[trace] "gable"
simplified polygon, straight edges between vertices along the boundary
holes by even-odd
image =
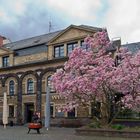
[[[12,51],[6,48],[2,47],[0,47],[0,56],[5,55],[11,53],[12,53]]]
[[[87,35],[92,34],[94,33],[92,29],[92,31],[88,31],[81,29],[76,28],[72,27],[74,28],[70,28],[64,32],[60,35],[50,42],[50,44],[54,44],[64,42],[75,39],[82,38],[86,37]]]

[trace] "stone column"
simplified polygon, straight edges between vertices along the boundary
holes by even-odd
[[[17,124],[19,125],[23,124],[23,120],[22,111],[22,80],[20,79],[19,78],[18,85],[17,92],[18,90],[17,95]]]
[[[40,117],[41,115],[41,106],[42,94],[41,96],[42,92],[42,81],[40,76],[38,76],[37,79],[37,88],[36,101],[36,111],[40,113]]]

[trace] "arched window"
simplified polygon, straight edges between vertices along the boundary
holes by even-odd
[[[50,89],[50,92],[54,92],[55,91],[51,81],[51,76],[52,75],[48,76],[47,81],[47,85]]]
[[[14,85],[15,85],[13,80],[12,79],[9,83],[9,95],[14,95],[15,90]]]
[[[29,94],[34,92],[34,83],[32,79],[31,78],[27,80],[27,93]]]

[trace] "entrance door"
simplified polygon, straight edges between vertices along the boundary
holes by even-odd
[[[32,119],[34,111],[34,104],[32,103],[28,103],[26,104],[25,105],[25,123],[28,123],[32,121]]]
[[[72,110],[68,112],[68,118],[75,118],[75,108],[72,109]]]

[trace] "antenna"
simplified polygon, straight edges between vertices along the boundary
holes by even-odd
[[[51,17],[49,17],[48,27],[48,31],[49,33],[53,31],[54,29],[55,31],[55,26]]]
[[[52,28],[52,24],[50,20],[49,22],[49,33],[50,33]]]

